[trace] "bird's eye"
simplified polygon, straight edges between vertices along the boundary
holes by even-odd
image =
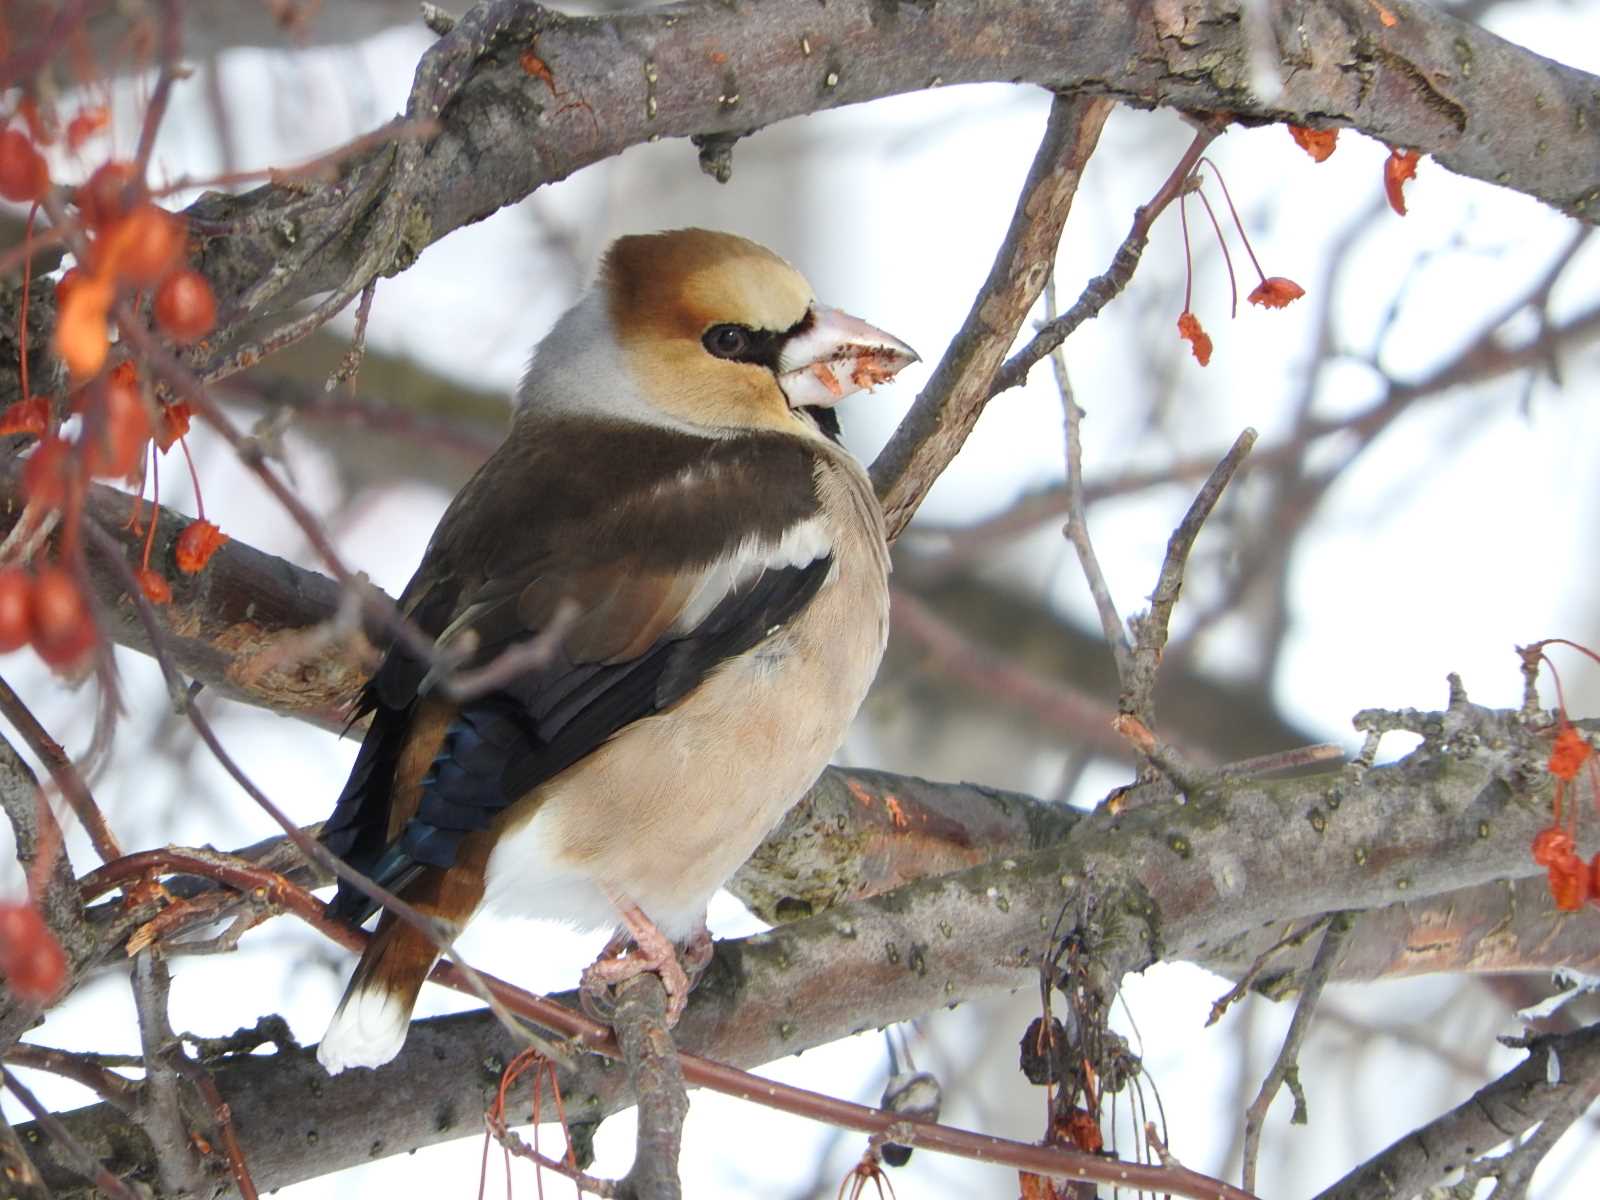
[[[714,356],[725,359],[739,359],[750,352],[752,344],[751,332],[744,327],[732,324],[719,324],[710,328],[703,337],[703,346]]]

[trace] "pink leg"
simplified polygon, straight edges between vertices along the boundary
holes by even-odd
[[[667,995],[666,1023],[669,1028],[676,1024],[683,1012],[691,985],[673,944],[637,906],[631,903],[618,903],[617,907],[627,934],[632,938],[633,952],[623,958],[620,947],[625,943],[623,931],[619,931],[596,961],[583,971],[582,989],[587,999],[596,1000],[607,989],[646,972],[655,972],[660,976]]]

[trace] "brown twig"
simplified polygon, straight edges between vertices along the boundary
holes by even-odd
[[[1052,106],[1048,124],[993,265],[962,326],[916,401],[872,466],[871,475],[884,512],[889,540],[898,537],[933,483],[961,448],[988,400],[999,390],[992,385],[1004,356],[1053,269],[1056,249],[1083,171],[1112,105],[1106,99],[1058,95]]]
[[[135,1113],[141,1089],[138,1083],[109,1069],[107,1062],[111,1058],[126,1066],[142,1066],[142,1059],[136,1056],[107,1056],[87,1054],[22,1042],[18,1042],[4,1052],[5,1061],[13,1065],[51,1073],[71,1080],[92,1091],[125,1113]]]
[[[223,1144],[223,1155],[242,1200],[259,1200],[259,1194],[245,1160],[236,1136],[230,1107],[223,1099],[210,1074],[201,1064],[189,1059],[179,1046],[175,1051],[174,1066],[195,1088],[209,1107],[217,1134]]]
[[[1326,913],[1292,930],[1259,954],[1242,974],[1234,986],[1213,1004],[1206,1022],[1207,1026],[1215,1024],[1231,1006],[1243,997],[1271,960],[1284,950],[1301,946],[1309,936],[1328,922],[1331,918]]]
[[[4,679],[0,677],[0,712],[22,737],[30,749],[44,765],[62,795],[81,823],[97,854],[106,862],[123,856],[123,851],[77,769],[60,745],[47,732],[21,698]]]
[[[1348,914],[1332,914],[1316,955],[1302,982],[1302,991],[1278,1056],[1264,1079],[1258,1094],[1246,1113],[1242,1182],[1247,1191],[1254,1191],[1261,1134],[1266,1114],[1280,1086],[1287,1084],[1296,1101],[1291,1123],[1302,1124],[1306,1121],[1305,1100],[1298,1081],[1298,1053],[1307,1034],[1322,991],[1338,959],[1344,939],[1353,923]]]
[[[51,1200],[49,1189],[12,1125],[3,1112],[0,1112],[0,1176],[7,1186],[9,1200]]]
[[[1169,539],[1148,613],[1128,619],[1134,637],[1127,675],[1123,675],[1117,727],[1152,765],[1184,792],[1192,794],[1205,780],[1174,748],[1159,740],[1154,733],[1154,689],[1167,639],[1171,614],[1180,594],[1188,558],[1198,534],[1255,441],[1255,430],[1245,429],[1213,471]]]
[[[1075,549],[1100,620],[1103,634],[1115,660],[1118,677],[1125,687],[1132,674],[1132,660],[1126,632],[1093,547],[1088,529],[1083,490],[1081,423],[1084,412],[1076,403],[1065,362],[1058,345],[1051,348],[1050,354],[1064,414],[1066,465],[1067,520],[1063,532]],[[1047,292],[1047,315],[1054,320],[1054,287]]]
[[[183,41],[183,6],[181,0],[161,0],[160,67],[155,85],[146,104],[134,158],[136,180],[144,180],[155,141],[166,112],[173,85],[180,72]]]
[[[84,1178],[91,1180],[111,1200],[140,1200],[128,1186],[104,1167],[65,1127],[57,1117],[41,1104],[33,1094],[5,1068],[0,1067],[0,1080],[58,1144],[62,1146]]]
[[[1154,221],[1183,192],[1192,169],[1211,142],[1226,128],[1227,120],[1213,118],[1198,126],[1194,139],[1148,203],[1136,210],[1130,231],[1117,250],[1107,271],[1087,284],[1076,302],[1064,313],[1043,325],[1023,348],[1005,362],[995,375],[990,396],[1022,384],[1033,366],[1062,343],[1083,322],[1094,317],[1127,286],[1137,268]]]

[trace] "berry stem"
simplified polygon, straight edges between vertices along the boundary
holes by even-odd
[[[1248,254],[1260,277],[1264,281],[1266,277],[1256,257],[1225,181],[1214,162],[1203,156],[1199,161],[1210,166],[1222,190],[1231,215]]]

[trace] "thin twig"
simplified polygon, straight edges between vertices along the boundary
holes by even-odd
[[[1258,955],[1233,987],[1213,1004],[1206,1022],[1207,1026],[1215,1024],[1229,1008],[1247,993],[1255,980],[1275,956],[1284,950],[1302,945],[1309,936],[1328,922],[1329,914],[1323,914],[1300,926],[1293,929]]]
[[[111,1200],[140,1200],[133,1191],[120,1179],[107,1170],[55,1115],[42,1105],[32,1093],[5,1068],[0,1067],[0,1083],[10,1090],[41,1126],[65,1151],[81,1175],[92,1181]]]
[[[1298,1083],[1298,1053],[1307,1034],[1322,991],[1336,964],[1345,936],[1354,924],[1349,914],[1333,914],[1311,965],[1304,976],[1301,993],[1282,1046],[1255,1099],[1246,1112],[1242,1182],[1247,1191],[1254,1191],[1261,1134],[1266,1114],[1280,1087],[1287,1083],[1295,1097],[1294,1123],[1306,1123],[1305,1100]]]
[[[181,0],[162,0],[160,53],[161,63],[156,83],[146,104],[134,159],[135,167],[134,178],[141,181],[145,178],[155,140],[167,109],[172,87],[181,69],[183,14]]]
[[[1000,390],[994,383],[1005,353],[1038,298],[1052,270],[1059,240],[1084,168],[1094,149],[1112,102],[1102,98],[1058,95],[995,261],[962,326],[915,402],[871,467],[871,475],[885,514],[887,535],[891,541],[900,534],[933,483],[961,448],[988,400]]]
[[[1063,342],[1083,322],[1094,317],[1125,288],[1135,272],[1155,219],[1184,191],[1190,172],[1211,142],[1226,128],[1227,120],[1214,118],[1197,128],[1195,138],[1151,200],[1136,211],[1130,231],[1114,255],[1108,270],[1088,283],[1079,298],[1067,312],[1044,325],[1024,347],[1006,361],[994,377],[990,396],[1022,384],[1033,366]]]
[[[1180,595],[1188,557],[1203,526],[1223,493],[1254,445],[1258,434],[1248,427],[1236,439],[1231,448],[1211,473],[1170,538],[1151,601],[1149,613],[1137,622],[1134,656],[1136,673],[1133,680],[1124,682],[1131,692],[1123,708],[1151,722],[1153,711],[1150,696],[1161,657],[1166,645],[1171,615]]]
[[[1126,682],[1132,675],[1132,657],[1123,623],[1096,555],[1088,532],[1083,486],[1081,423],[1084,412],[1076,402],[1063,354],[1058,345],[1051,348],[1051,360],[1064,412],[1066,451],[1066,481],[1067,519],[1063,532],[1074,547],[1095,604],[1105,638],[1114,656],[1119,680]],[[1055,289],[1053,278],[1047,290],[1047,320],[1055,320]]]
[[[82,824],[96,853],[106,862],[123,856],[123,851],[77,769],[62,747],[47,732],[21,698],[4,679],[0,677],[0,713],[17,731],[50,774],[61,794]]]
[[[103,1057],[23,1042],[18,1042],[5,1051],[4,1060],[13,1065],[54,1074],[71,1080],[92,1091],[125,1113],[134,1114],[141,1089],[138,1083],[109,1069]],[[124,1059],[123,1065],[143,1065],[143,1060],[135,1056],[113,1056]]]
[[[1344,747],[1330,743],[1318,743],[1239,760],[1215,768],[1213,775],[1217,778],[1246,778],[1338,761],[1344,757]]]
[[[0,1178],[6,1183],[8,1200],[50,1200],[49,1189],[9,1120],[0,1111]]]
[[[259,1200],[259,1193],[252,1178],[235,1133],[230,1107],[223,1099],[210,1073],[199,1063],[189,1059],[180,1046],[176,1051],[174,1065],[196,1089],[209,1107],[219,1137],[223,1144],[223,1154],[242,1200]]]

